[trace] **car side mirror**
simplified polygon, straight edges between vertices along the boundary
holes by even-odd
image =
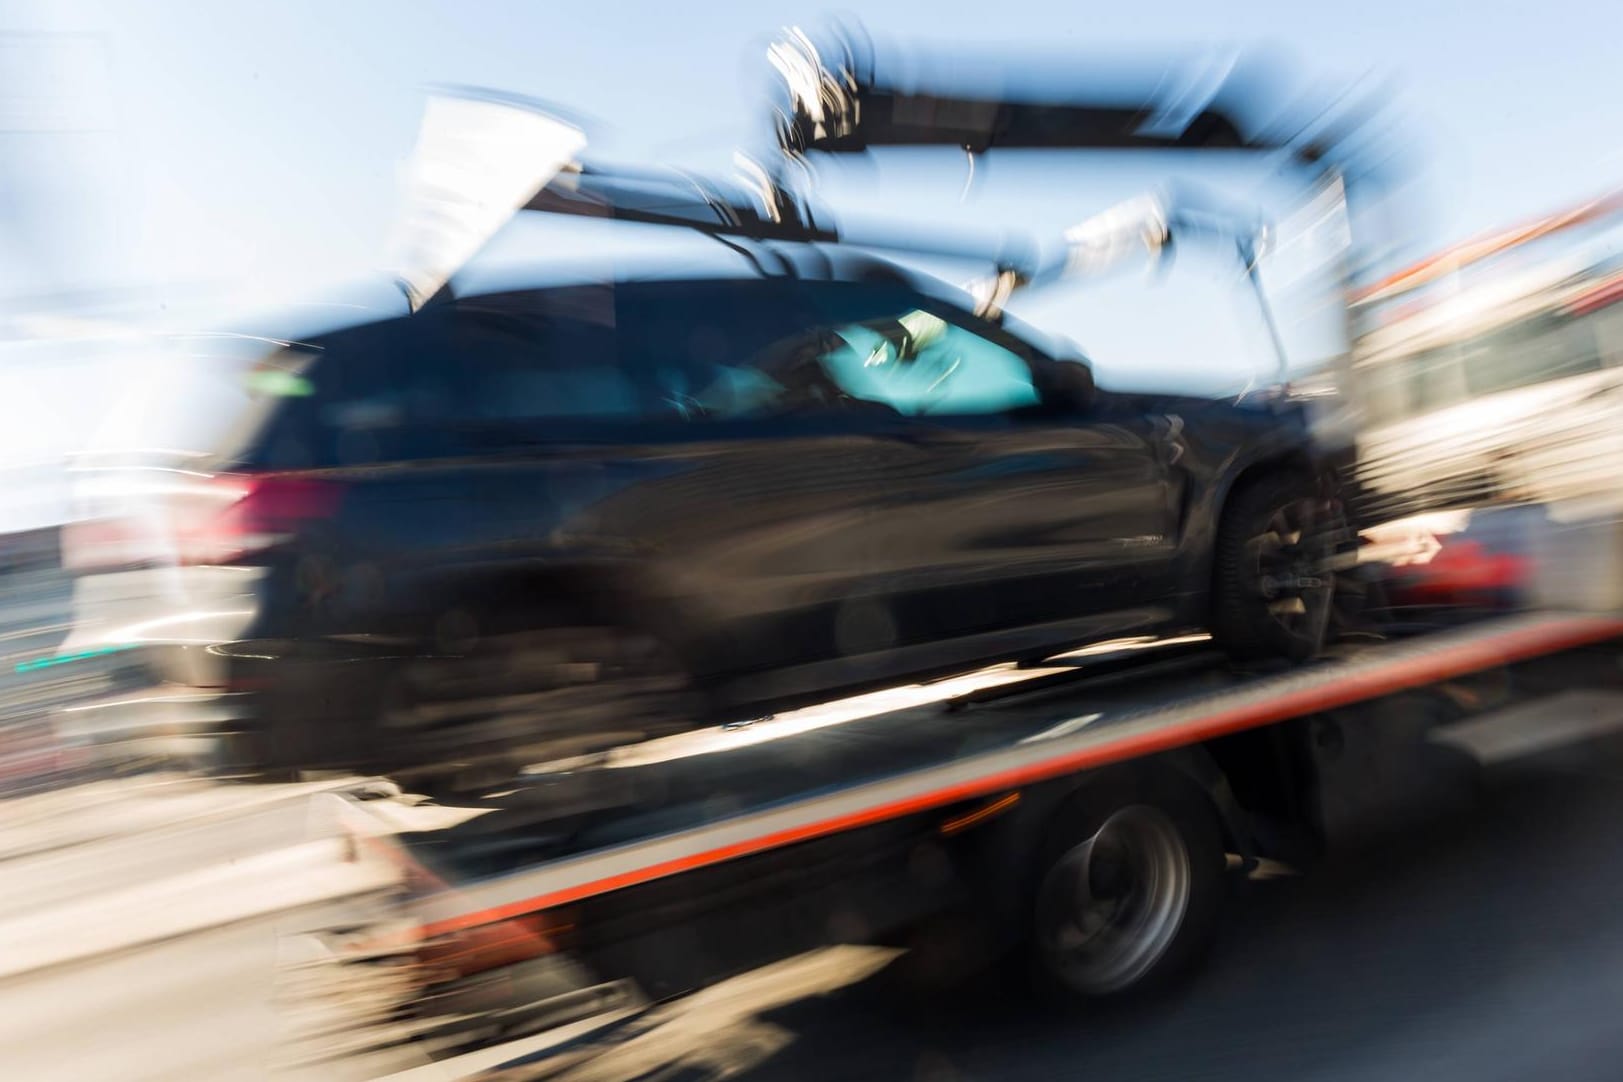
[[[1076,359],[1051,362],[1043,366],[1043,385],[1038,389],[1044,405],[1060,412],[1079,412],[1087,409],[1093,404],[1096,394],[1096,387],[1091,369],[1086,361]]]

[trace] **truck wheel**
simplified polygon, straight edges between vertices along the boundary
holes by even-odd
[[[1329,567],[1335,541],[1327,506],[1311,479],[1297,473],[1279,473],[1245,483],[1231,496],[1220,523],[1215,550],[1211,606],[1211,632],[1216,643],[1238,661],[1254,661],[1277,657],[1299,662],[1316,656],[1324,646],[1335,594],[1334,572]]]
[[[1062,815],[1039,858],[1031,944],[1040,988],[1093,1002],[1155,992],[1187,973],[1203,957],[1213,937],[1220,908],[1225,858],[1219,829],[1210,810],[1178,793],[1154,794],[1119,791],[1113,796],[1093,794]]]

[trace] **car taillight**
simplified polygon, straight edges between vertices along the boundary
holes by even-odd
[[[176,522],[176,560],[186,564],[222,564],[268,548],[292,536],[301,525],[330,516],[336,511],[341,489],[331,482],[297,475],[227,475],[214,479],[207,491]]]
[[[337,509],[342,489],[333,482],[301,475],[283,474],[227,475],[168,478],[163,486],[122,492],[113,505],[64,530],[64,566],[80,570],[172,564],[226,564],[268,548],[292,536],[301,525],[332,515]]]

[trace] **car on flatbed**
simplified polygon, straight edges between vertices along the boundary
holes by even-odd
[[[999,660],[1040,658],[1084,642],[1206,628],[1236,657],[1305,659],[1320,647],[1332,592],[1323,564],[1332,494],[1299,407],[1281,394],[1229,402],[1101,389],[1082,355],[1008,319],[983,317],[960,291],[877,258],[815,243],[772,243],[744,251],[705,240],[701,252],[616,261],[613,275],[538,269],[483,285],[467,277],[420,309],[312,333],[191,338],[168,413],[210,433],[187,444],[147,434],[78,463],[86,517],[64,536],[64,560],[75,572],[75,628],[64,648],[109,667],[109,694],[62,714],[65,735],[249,769],[398,768],[493,756],[565,754],[761,713],[847,691]]]

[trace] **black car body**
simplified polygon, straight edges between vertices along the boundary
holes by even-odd
[[[77,627],[65,651],[98,654],[115,675],[107,696],[62,715],[79,737],[218,751],[245,765],[387,767],[521,748],[534,755],[746,716],[842,691],[1004,659],[1042,657],[1081,642],[1210,626],[1224,590],[1237,621],[1266,621],[1277,588],[1222,582],[1214,563],[1232,494],[1265,483],[1291,499],[1322,497],[1305,421],[1282,397],[1236,403],[1097,390],[1081,358],[1005,321],[980,319],[954,291],[878,260],[815,245],[773,244],[748,257],[710,243],[709,257],[485,290],[464,287],[413,313],[254,348],[252,360],[221,361],[210,377],[239,385],[241,399],[196,407],[219,422],[207,452],[82,473],[120,501],[66,543],[77,570]],[[1266,634],[1241,652],[1304,652]]]

